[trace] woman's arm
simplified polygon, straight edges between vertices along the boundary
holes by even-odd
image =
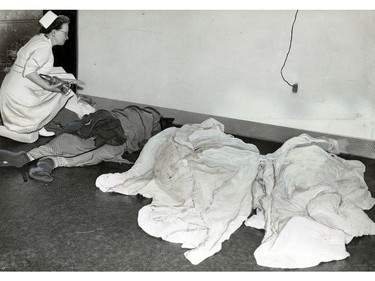
[[[57,92],[62,93],[60,89],[57,88],[63,84],[61,83],[56,84],[52,85],[49,85],[46,81],[41,78],[37,72],[33,72],[26,75],[26,79],[27,78],[36,84],[41,87],[45,90],[53,92]]]

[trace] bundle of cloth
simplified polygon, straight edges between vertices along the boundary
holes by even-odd
[[[345,160],[337,156],[338,148],[335,140],[326,138],[313,138],[305,134],[292,138],[284,143],[276,152],[265,155],[261,155],[257,147],[225,133],[223,124],[211,118],[199,124],[190,124],[177,128],[169,128],[152,137],[144,147],[133,167],[128,172],[104,174],[97,178],[96,186],[104,192],[115,192],[127,195],[140,194],[153,200],[140,210],[138,216],[139,226],[148,234],[175,243],[181,243],[183,248],[188,248],[184,256],[193,264],[197,264],[221,250],[222,243],[243,224],[265,230],[264,238],[254,253],[258,265],[276,268],[303,268],[315,266],[322,262],[344,259],[348,257],[345,246],[353,237],[375,234],[375,224],[364,211],[373,207],[375,202],[364,180],[365,165],[357,160]]]

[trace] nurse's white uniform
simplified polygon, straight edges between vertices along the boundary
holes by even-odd
[[[6,128],[17,133],[29,133],[34,132],[40,129],[55,117],[58,112],[74,94],[73,92],[66,96],[60,93],[47,91],[34,83],[25,76],[35,71],[39,74],[50,74],[53,68],[54,58],[52,51],[52,42],[42,34],[35,36],[25,45],[18,51],[17,58],[11,69],[4,79],[0,89],[0,110],[3,123]]]

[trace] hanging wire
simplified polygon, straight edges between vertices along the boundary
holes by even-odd
[[[294,25],[296,21],[298,12],[300,10],[296,10],[293,23],[292,24],[291,30],[290,41],[288,51],[282,67],[280,71],[282,79],[290,86],[293,87],[293,85],[291,84],[284,78],[283,73],[283,68],[284,68],[290,52],[292,44],[293,36]]]

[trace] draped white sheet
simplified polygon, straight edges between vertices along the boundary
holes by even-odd
[[[333,140],[314,139],[304,134],[289,140],[273,154],[261,155],[256,147],[224,133],[224,125],[211,118],[200,124],[185,125],[181,128],[169,128],[152,137],[145,146],[133,167],[125,173],[104,174],[97,178],[96,185],[104,192],[116,192],[128,195],[140,194],[153,199],[151,204],[144,207],[139,211],[138,222],[141,228],[150,235],[175,243],[181,243],[182,247],[190,249],[184,255],[194,265],[221,250],[221,245],[237,229],[245,222],[245,225],[265,229],[265,235],[261,244],[254,254],[258,264],[264,266],[282,268],[298,268],[315,266],[321,262],[343,259],[349,256],[344,247],[355,236],[375,234],[375,225],[363,210],[372,208],[375,203],[363,179],[364,166],[361,162],[344,160],[323,150],[320,146],[333,150],[337,149]],[[257,213],[249,218],[252,209],[256,209]]]
[[[345,249],[345,244],[350,242],[354,236],[375,235],[375,223],[362,211],[372,208],[375,203],[363,178],[365,167],[361,162],[354,160],[345,160],[335,155],[326,152],[319,145],[327,147],[328,141],[311,138],[306,133],[285,142],[283,146],[275,152],[261,157],[262,174],[258,174],[258,180],[253,184],[254,206],[257,210],[257,215],[250,217],[244,225],[266,229],[262,243],[257,249],[254,254],[258,264],[264,266],[282,268],[301,268],[315,266],[322,262],[344,259],[349,256]]]

